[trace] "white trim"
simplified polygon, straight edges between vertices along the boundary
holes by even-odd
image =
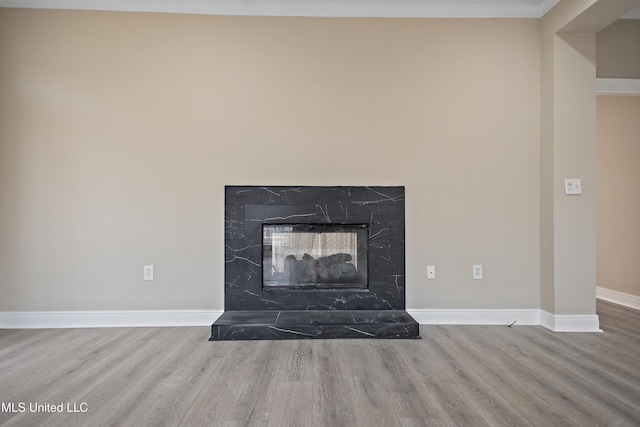
[[[621,19],[640,19],[640,7],[636,7],[627,13],[628,14],[623,15]]]
[[[135,327],[205,326],[209,326],[224,312],[220,311],[188,310],[144,310],[142,311],[54,311],[32,312],[0,312],[0,329],[40,329],[63,328]],[[422,325],[437,324],[462,325],[511,325],[514,321],[516,325],[541,325],[555,332],[600,332],[598,315],[554,315],[542,310],[528,309],[410,309],[406,311]]]
[[[555,316],[548,312],[544,310],[540,310],[540,320],[541,318],[540,325],[542,326],[553,331],[555,327]]]
[[[554,315],[543,310],[533,309],[506,309],[502,310],[462,309],[451,310],[447,309],[408,309],[407,312],[422,325],[436,324],[465,325],[509,325],[516,321],[515,325],[540,325],[555,332],[602,332],[599,326],[599,317],[595,315]]]
[[[606,78],[596,78],[596,94],[599,95],[640,95],[640,79],[628,79]]]
[[[134,12],[152,12],[221,15],[264,16],[344,17],[405,18],[540,18],[557,4],[559,0],[490,1],[484,0],[413,0],[409,1],[387,0],[339,0],[335,1],[317,0],[0,0],[0,7],[47,9],[90,10]]]
[[[617,304],[636,309],[640,310],[640,296],[633,295],[621,292],[600,287],[596,287],[596,298],[607,301]]]
[[[516,325],[540,325],[540,311],[536,309],[432,309],[408,309],[407,312],[422,325],[436,324],[465,325],[509,325],[516,321]]]
[[[142,311],[53,311],[31,312],[0,312],[0,329],[37,329],[60,328],[89,328],[112,327],[156,327],[179,326],[209,326],[221,315],[222,311],[186,310],[144,310]]]
[[[555,332],[602,332],[599,326],[599,319],[598,315],[555,315],[541,309],[541,326]]]

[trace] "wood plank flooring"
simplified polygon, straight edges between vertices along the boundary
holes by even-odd
[[[208,342],[209,328],[137,328],[30,330],[0,330],[0,425],[15,426],[304,426],[640,426],[640,312],[598,300],[597,309],[604,333],[554,333],[538,326],[421,326],[422,340],[325,340]],[[57,408],[62,403],[63,412],[32,412],[39,404]]]

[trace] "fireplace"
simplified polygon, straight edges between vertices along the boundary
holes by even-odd
[[[329,338],[418,338],[418,324],[405,312],[404,187],[292,187],[226,186],[225,191],[225,312],[212,326],[212,340]]]
[[[282,288],[297,289],[367,289],[368,237],[368,224],[263,224],[262,255],[263,289],[273,290]]]

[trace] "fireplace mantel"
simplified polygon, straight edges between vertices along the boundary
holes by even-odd
[[[305,186],[291,187],[271,186],[226,186],[225,191],[225,312],[212,326],[212,340],[243,339],[326,338],[365,337],[394,338],[418,338],[418,324],[405,312],[405,234],[404,187]],[[306,289],[272,288],[263,285],[263,224],[366,224],[368,232],[368,270],[366,287],[359,289]]]

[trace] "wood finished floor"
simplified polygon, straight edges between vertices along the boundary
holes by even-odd
[[[439,426],[560,426],[640,426],[640,312],[598,300],[597,307],[603,333],[554,333],[538,326],[421,326],[422,340],[327,340],[208,342],[208,327],[27,330],[0,330],[0,401],[6,406],[0,414],[0,424],[10,426],[176,426]],[[86,413],[31,413],[30,404],[75,404]],[[9,403],[25,403],[25,413],[5,412]]]

